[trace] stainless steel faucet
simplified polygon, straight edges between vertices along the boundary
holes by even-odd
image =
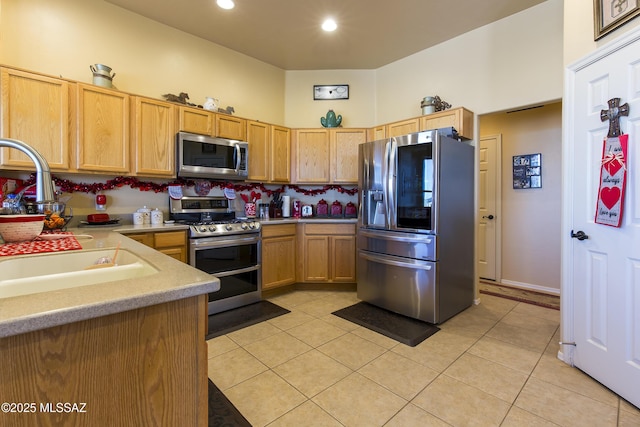
[[[34,162],[36,169],[36,203],[55,202],[55,191],[50,169],[49,165],[45,158],[37,151],[32,147],[21,141],[12,139],[0,138],[0,147],[5,147],[14,148],[24,153]]]

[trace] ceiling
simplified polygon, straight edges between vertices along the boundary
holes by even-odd
[[[375,69],[485,25],[541,3],[546,0],[294,0],[235,0],[237,6],[231,10],[219,9],[213,0],[105,0],[111,3],[156,21],[186,32],[286,70],[371,69]],[[323,20],[330,16],[337,21],[338,29],[332,33],[326,33],[319,28]]]

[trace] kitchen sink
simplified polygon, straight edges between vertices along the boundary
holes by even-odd
[[[51,253],[34,255],[26,255],[0,261],[1,278],[0,283],[0,298],[5,298],[96,284],[141,277],[157,273],[157,269],[133,253],[125,249],[120,249],[117,257],[115,266],[91,269],[84,269],[93,265],[100,257],[112,257],[116,248],[95,250]]]

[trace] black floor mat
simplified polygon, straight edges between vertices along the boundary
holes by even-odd
[[[251,425],[241,413],[237,409],[215,385],[209,378],[208,383],[208,427],[228,427],[232,426],[241,427],[251,427]]]
[[[360,302],[356,304],[331,313],[335,315],[381,334],[412,347],[416,346],[430,336],[441,329],[429,323],[428,323],[401,315],[364,302]]]
[[[206,340],[219,336],[271,319],[290,312],[290,311],[268,301],[261,301],[242,307],[208,316],[208,332]]]

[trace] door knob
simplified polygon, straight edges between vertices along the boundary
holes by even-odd
[[[491,215],[481,217],[484,219],[488,219],[490,220],[494,219],[494,215],[493,215],[489,214]]]
[[[571,233],[571,237],[574,238],[576,238],[581,241],[589,238],[589,236],[582,231],[580,229],[578,232],[574,233],[572,229]]]

